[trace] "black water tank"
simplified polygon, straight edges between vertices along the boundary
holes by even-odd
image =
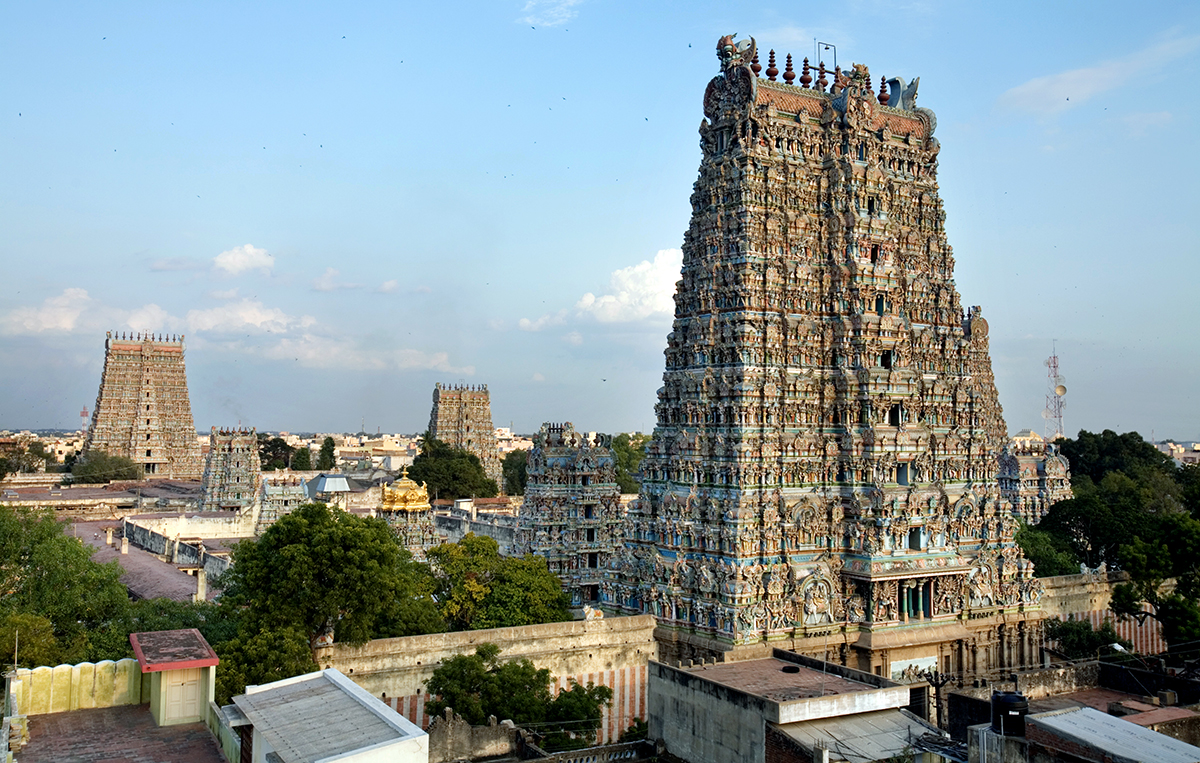
[[[1024,719],[1028,712],[1028,702],[1021,692],[1003,692],[997,691],[992,694],[991,704],[992,716],[992,730],[1005,736],[1024,737]]]

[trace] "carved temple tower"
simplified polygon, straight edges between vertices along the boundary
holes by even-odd
[[[706,88],[700,134],[703,155],[693,201],[653,438],[642,466],[642,491],[626,518],[626,550],[611,568],[603,593],[606,608],[656,614],[663,658],[753,656],[772,646],[790,648],[891,677],[909,678],[926,669],[976,674],[1035,662],[1040,638],[1040,585],[1012,539],[1017,525],[995,479],[1006,433],[989,358],[988,329],[979,307],[961,307],[936,179],[938,151],[933,111],[915,106],[916,86],[894,78],[876,95],[865,65],[843,73],[803,67],[799,83],[789,55],[781,82],[773,50],[763,78],[754,42],[724,37],[718,44],[721,72]]]
[[[515,543],[518,554],[532,553],[545,557],[550,570],[558,576],[571,596],[573,606],[598,603],[604,571],[621,545],[621,519],[620,492],[616,480],[616,462],[609,435],[596,435],[595,439],[575,431],[570,421],[562,424],[545,423],[536,437],[528,459],[526,488]]]
[[[437,382],[433,395],[433,404],[429,426],[429,435],[455,448],[466,450],[479,457],[487,477],[496,481],[501,490],[504,485],[501,466],[490,409],[490,396],[486,385],[443,385]]]
[[[101,383],[83,451],[97,450],[128,458],[143,465],[146,476],[151,478],[200,479],[202,466],[201,453],[191,411],[185,370],[183,337],[167,337],[148,334],[131,334],[108,332],[105,345],[106,351]]]
[[[212,426],[202,480],[201,511],[240,511],[256,509],[261,502],[263,488],[261,466],[256,428],[219,429]]]

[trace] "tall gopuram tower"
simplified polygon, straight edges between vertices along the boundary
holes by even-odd
[[[147,478],[201,479],[202,465],[201,453],[191,411],[185,371],[183,337],[166,337],[147,333],[132,334],[107,332],[104,370],[83,453],[94,449],[129,458],[143,465]]]
[[[700,134],[703,155],[692,205],[654,432],[642,469],[642,490],[626,519],[626,549],[604,586],[605,607],[656,614],[663,659],[758,656],[774,645],[828,658],[887,677],[911,678],[926,669],[971,673],[1036,663],[1042,589],[1012,538],[1017,524],[997,488],[997,458],[1007,438],[988,353],[988,328],[979,308],[960,306],[936,178],[938,152],[933,111],[915,106],[916,84],[891,79],[891,93],[875,95],[867,68],[856,64],[849,72],[802,69],[799,83],[789,55],[781,82],[773,51],[763,78],[754,43],[725,37],[717,44],[722,72],[707,85]]]
[[[599,603],[602,579],[612,557],[622,547],[620,493],[616,480],[616,462],[609,435],[598,435],[593,439],[576,431],[570,422],[559,424],[545,422],[536,438],[528,459],[526,487],[515,544],[518,554],[532,553],[545,557],[550,571],[559,576],[575,607]]]
[[[469,451],[479,457],[487,477],[496,481],[501,489],[504,485],[501,466],[490,409],[490,396],[486,385],[444,385],[437,383],[434,391],[429,430],[429,435],[453,447]]]

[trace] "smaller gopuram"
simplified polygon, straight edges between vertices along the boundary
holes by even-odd
[[[1053,504],[1073,497],[1068,461],[1059,451],[1058,446],[1045,440],[1029,430],[1024,430],[1012,438],[1000,454],[997,476],[1001,497],[1012,504],[1012,513],[1030,525],[1037,524],[1047,513]]]
[[[407,468],[391,486],[383,485],[379,513],[394,530],[401,544],[410,551],[415,559],[424,561],[426,549],[442,543],[443,539],[433,524],[433,512],[426,486],[407,477]]]
[[[212,426],[202,480],[201,511],[229,510],[240,511],[251,508],[259,501],[262,490],[262,477],[256,428],[219,429]]]
[[[545,557],[551,571],[560,577],[575,607],[599,602],[604,570],[622,545],[621,534],[622,514],[615,475],[616,464],[609,435],[597,435],[593,438],[577,433],[570,421],[562,424],[543,423],[528,457],[526,490],[520,516],[515,547],[519,554],[531,553]]]
[[[143,333],[107,332],[104,367],[99,390],[82,454],[95,450],[130,459],[142,465],[147,478],[194,479],[201,478],[202,460],[191,411],[185,371],[183,336],[171,337]]]
[[[433,395],[433,403],[429,427],[429,436],[455,448],[466,450],[479,458],[487,477],[495,481],[502,490],[504,484],[501,465],[490,408],[490,396],[486,385],[443,385],[437,382]]]

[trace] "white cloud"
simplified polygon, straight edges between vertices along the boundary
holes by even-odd
[[[126,321],[127,326],[137,332],[156,332],[172,326],[178,322],[170,316],[167,311],[156,304],[152,303],[134,310],[130,313]]]
[[[268,271],[273,267],[274,257],[261,248],[256,248],[249,243],[223,252],[216,256],[213,261],[215,268],[235,275],[248,270],[257,269]]]
[[[392,293],[398,290],[398,281],[394,279],[383,282],[376,290],[381,293]]]
[[[1122,119],[1130,136],[1136,138],[1146,136],[1152,129],[1163,127],[1169,124],[1173,119],[1171,112],[1164,111],[1156,112],[1141,112],[1125,115]]]
[[[1082,104],[1095,96],[1121,87],[1177,59],[1187,56],[1200,46],[1200,35],[1163,41],[1127,56],[1113,59],[1091,66],[1034,78],[1003,93],[996,102],[1002,109],[1044,116],[1052,116]]]
[[[315,324],[315,319],[309,316],[297,317],[291,316],[276,308],[267,308],[260,302],[244,298],[242,300],[203,310],[190,310],[184,321],[189,331],[236,332],[251,328],[259,331],[282,332],[297,328],[305,328]]]
[[[150,267],[151,271],[177,271],[200,270],[206,268],[206,263],[202,260],[185,257],[175,257],[173,258],[159,258],[150,263]]]
[[[317,291],[328,292],[339,290],[361,288],[360,284],[347,283],[338,281],[339,270],[330,267],[320,276],[312,281],[312,288]]]
[[[583,342],[583,338],[579,331],[573,331],[563,336],[563,340],[569,344],[575,346],[580,346]]]
[[[427,353],[420,350],[403,348],[388,350],[375,348],[363,349],[350,340],[336,339],[306,333],[295,337],[287,337],[262,352],[265,357],[276,360],[298,362],[305,367],[316,368],[332,368],[348,370],[435,370],[446,373],[473,375],[475,371],[473,366],[458,367],[450,364],[448,352]]]
[[[667,249],[658,251],[653,262],[647,261],[615,271],[610,278],[609,293],[597,296],[587,292],[574,306],[578,314],[590,316],[599,322],[608,323],[637,321],[652,317],[669,316],[673,314],[675,285],[680,276],[682,253],[680,249]]]
[[[533,332],[539,331],[549,326],[555,326],[563,324],[566,320],[567,310],[562,310],[557,313],[544,315],[534,320],[523,318],[518,321],[518,326],[521,330]]]
[[[528,0],[523,9],[524,15],[519,20],[534,26],[540,25],[549,27],[564,24],[577,15],[577,6],[581,5],[584,0]]]
[[[6,334],[27,334],[54,331],[70,332],[75,328],[81,316],[94,302],[85,289],[77,288],[67,288],[59,295],[45,299],[40,307],[20,307],[12,310],[0,320],[0,326]]]
[[[418,286],[413,289],[413,293],[418,293],[425,294],[432,293],[432,289],[428,286],[422,285],[423,286]]]
[[[545,382],[545,376],[539,372],[535,372],[530,379],[535,382]]]
[[[210,297],[221,300],[226,300],[236,298],[238,294],[238,289],[237,287],[227,290],[217,290],[210,292]]]

